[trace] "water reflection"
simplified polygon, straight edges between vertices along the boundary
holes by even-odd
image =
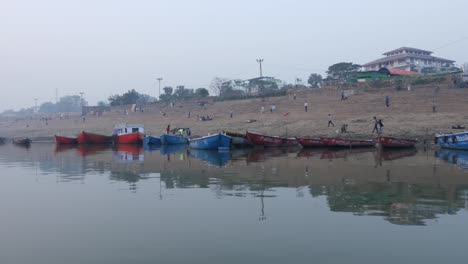
[[[457,165],[459,167],[463,169],[468,170],[468,151],[456,150],[441,149],[435,153],[436,157],[438,157],[446,162]]]
[[[393,151],[379,151],[372,149],[347,149],[343,150],[286,148],[282,149],[263,149],[235,150],[227,152],[188,150],[186,146],[165,146],[155,151],[132,145],[59,147],[50,144],[35,144],[28,150],[8,145],[0,146],[0,165],[12,166],[25,169],[35,168],[39,175],[53,175],[59,179],[58,183],[75,181],[86,182],[87,177],[100,175],[112,182],[125,183],[130,191],[137,192],[141,186],[151,184],[150,179],[159,178],[159,196],[162,200],[162,189],[197,188],[213,192],[216,198],[231,197],[257,199],[258,206],[258,220],[264,221],[268,219],[264,203],[273,204],[282,200],[277,191],[283,188],[294,191],[299,199],[324,197],[331,212],[343,212],[363,217],[370,216],[379,217],[392,224],[407,225],[424,225],[441,215],[453,215],[466,208],[468,200],[468,176],[466,171],[453,169],[453,164],[439,162],[439,158],[463,168],[468,168],[468,152],[440,150],[433,156],[427,156],[413,149]]]

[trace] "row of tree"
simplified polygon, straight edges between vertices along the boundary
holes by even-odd
[[[87,105],[87,102],[78,95],[74,95],[70,96],[67,96],[61,97],[59,101],[57,103],[47,102],[42,103],[39,107],[38,112],[43,113],[56,113],[77,112],[81,112],[81,108],[83,105]]]

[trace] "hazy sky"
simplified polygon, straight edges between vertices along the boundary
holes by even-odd
[[[421,1],[330,0],[324,1],[302,0],[163,0],[126,1],[110,0],[74,0],[0,0],[0,111],[33,106],[35,97],[40,102],[54,101],[56,88],[60,96],[84,93],[84,97],[92,104],[113,94],[120,94],[130,89],[157,96],[157,77],[163,77],[162,86],[184,85],[189,88],[208,87],[214,76],[245,79],[258,76],[257,58],[264,58],[264,75],[273,76],[292,83],[296,77],[306,79],[311,72],[324,73],[329,65],[342,61],[364,63],[381,57],[381,53],[402,46],[409,46],[436,51],[434,55],[455,60],[459,63],[468,62],[468,37],[468,25],[467,18],[468,0],[436,1],[431,0]]]

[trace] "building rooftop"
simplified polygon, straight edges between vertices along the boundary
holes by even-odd
[[[415,48],[407,47],[401,47],[397,49],[395,49],[384,53],[382,54],[387,56],[390,55],[394,53],[398,53],[402,51],[412,51],[416,52],[427,53],[432,54],[434,52],[425,50]]]

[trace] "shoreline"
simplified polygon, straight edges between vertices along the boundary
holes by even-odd
[[[192,130],[192,137],[201,136],[225,130],[236,132],[254,131],[275,136],[285,136],[336,137],[366,139],[375,138],[377,134],[371,133],[373,126],[373,116],[383,120],[384,124],[383,136],[389,136],[416,139],[420,142],[432,142],[436,133],[455,133],[464,131],[450,128],[455,125],[466,125],[468,121],[468,113],[465,113],[468,105],[468,89],[443,88],[435,97],[433,93],[434,87],[430,86],[406,91],[396,91],[392,89],[375,90],[370,92],[357,90],[345,101],[340,101],[338,89],[313,89],[296,91],[298,100],[294,100],[291,95],[276,97],[214,102],[201,106],[194,101],[188,102],[176,102],[174,108],[162,103],[144,106],[144,112],[131,112],[127,115],[122,111],[127,106],[113,107],[111,112],[106,112],[101,116],[87,116],[85,121],[78,115],[71,115],[67,120],[54,117],[46,123],[38,118],[20,119],[0,117],[0,137],[12,138],[17,137],[28,137],[41,141],[52,141],[55,134],[72,136],[84,131],[110,135],[114,125],[121,123],[139,123],[145,125],[145,134],[157,136],[163,134],[168,124],[171,128],[188,127]],[[214,116],[212,121],[201,121],[196,118],[205,115]],[[335,127],[327,127],[328,113],[331,113]],[[432,100],[437,100],[437,113],[432,111]],[[384,100],[386,96],[390,96],[390,107],[386,107]],[[347,124],[347,133],[340,133],[340,127]],[[271,105],[276,105],[276,112],[269,111]],[[304,102],[308,103],[307,113],[304,108]],[[263,105],[265,112],[260,112]],[[232,110],[233,118],[229,117]]]

